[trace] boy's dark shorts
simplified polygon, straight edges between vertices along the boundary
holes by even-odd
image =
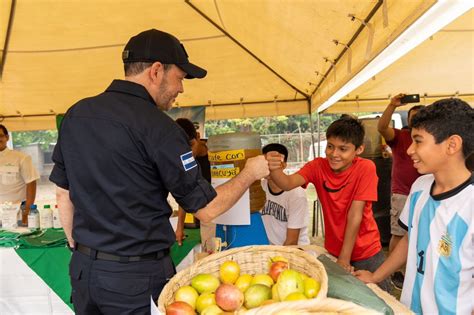
[[[364,260],[358,261],[351,261],[351,265],[357,270],[367,270],[371,272],[375,272],[385,260],[385,256],[382,250],[375,255]],[[388,278],[377,284],[380,288],[389,293],[391,293],[392,289],[392,285],[389,278]]]

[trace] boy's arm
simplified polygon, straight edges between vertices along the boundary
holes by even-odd
[[[286,191],[288,191],[300,186],[304,185],[306,182],[304,178],[300,175],[296,173],[291,175],[287,175],[283,172],[283,168],[282,166],[284,158],[280,153],[273,151],[266,153],[266,158],[268,162],[268,165],[270,172],[271,179],[275,182],[277,186]]]
[[[389,126],[389,123],[390,125],[392,115],[397,107],[404,105],[400,102],[400,98],[404,96],[404,94],[398,94],[392,98],[389,104],[383,113],[380,119],[379,119],[377,127],[380,134],[384,137],[386,141],[390,141],[394,139],[395,135],[394,129]]]
[[[399,242],[391,254],[379,268],[373,273],[366,270],[359,270],[354,272],[354,274],[357,278],[366,283],[379,283],[385,279],[400,268],[406,263],[408,251],[408,233],[406,233]]]
[[[302,229],[292,229],[288,228],[287,230],[286,239],[284,243],[283,244],[284,246],[289,245],[297,245],[298,243],[300,231]]]
[[[184,238],[184,225],[186,213],[180,206],[178,209],[178,219],[177,226],[175,234],[176,238],[176,240],[180,246],[182,245],[182,241]]]
[[[362,219],[364,209],[366,201],[354,200],[352,203],[348,213],[343,243],[337,262],[340,265],[348,271],[351,269],[350,262],[354,245],[357,237]]]

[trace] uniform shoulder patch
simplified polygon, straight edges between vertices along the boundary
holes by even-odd
[[[192,151],[190,151],[186,153],[181,155],[180,156],[181,161],[186,172],[192,169],[197,166],[197,163],[194,158],[192,154]]]

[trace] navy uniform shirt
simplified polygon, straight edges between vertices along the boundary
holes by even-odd
[[[142,255],[169,248],[175,242],[175,235],[169,221],[171,209],[166,200],[169,192],[186,211],[195,212],[210,202],[217,195],[211,185],[201,176],[199,168],[192,155],[186,134],[171,118],[157,108],[152,98],[143,86],[129,81],[114,80],[105,92],[97,96],[81,100],[68,110],[62,123],[57,144],[53,154],[54,167],[49,179],[60,187],[68,190],[75,209],[73,220],[73,239],[78,243],[100,251],[122,256]]]

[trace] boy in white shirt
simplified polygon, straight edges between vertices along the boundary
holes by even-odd
[[[285,191],[280,188],[269,178],[262,180],[262,187],[266,194],[266,202],[261,212],[267,236],[271,244],[276,245],[305,245],[309,244],[308,229],[307,227],[309,219],[308,205],[305,190],[299,187],[289,191]],[[288,151],[286,147],[277,143],[271,143],[262,148],[263,155],[273,150],[284,155],[284,167],[285,169],[288,156]]]

